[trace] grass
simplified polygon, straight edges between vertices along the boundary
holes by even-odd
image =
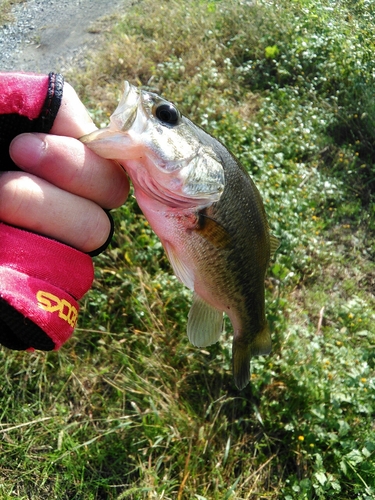
[[[231,374],[230,327],[227,323],[223,342],[201,351],[188,344],[185,331],[191,295],[173,276],[162,249],[132,198],[114,214],[117,230],[113,246],[96,259],[96,282],[82,304],[79,327],[71,341],[58,353],[14,353],[1,349],[3,371],[0,380],[2,394],[0,498],[119,499],[266,499],[303,500],[332,498],[369,500],[375,497],[375,366],[374,171],[374,65],[373,58],[375,10],[371,1],[293,0],[243,2],[228,0],[214,1],[144,0],[119,19],[102,50],[92,55],[84,75],[72,71],[66,78],[75,85],[98,124],[106,123],[120,95],[124,78],[157,91],[176,102],[191,118],[226,143],[248,169],[263,195],[272,230],[282,242],[267,279],[267,311],[273,334],[273,352],[252,362],[252,384],[243,391],[236,391]]]
[[[0,3],[0,25],[3,25],[13,20],[13,16],[12,16],[11,12],[13,5],[24,2],[26,0],[1,0]]]

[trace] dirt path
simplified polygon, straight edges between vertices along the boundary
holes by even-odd
[[[14,5],[12,12],[14,21],[0,28],[0,70],[17,70],[43,72],[56,71],[62,71],[73,64],[82,64],[84,54],[87,49],[95,46],[100,40],[100,30],[93,30],[89,27],[103,16],[107,17],[116,12],[122,11],[133,2],[129,0],[27,0],[26,2]]]

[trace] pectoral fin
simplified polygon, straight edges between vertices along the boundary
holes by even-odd
[[[231,236],[223,226],[213,218],[202,211],[198,213],[198,223],[195,229],[198,233],[213,245],[218,248],[224,248],[230,245],[231,241]]]
[[[188,317],[187,333],[189,339],[192,344],[198,347],[204,347],[216,343],[219,339],[222,331],[223,317],[223,313],[214,308],[208,304],[194,292],[192,306],[189,312]]]

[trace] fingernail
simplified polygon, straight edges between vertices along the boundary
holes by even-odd
[[[12,160],[21,168],[23,167],[28,169],[38,165],[45,152],[46,146],[45,141],[40,138],[37,134],[29,133],[25,133],[16,137],[12,142],[9,149]]]

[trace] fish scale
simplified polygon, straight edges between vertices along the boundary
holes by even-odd
[[[107,127],[80,139],[101,157],[117,160],[123,165],[133,184],[136,199],[150,225],[161,240],[176,276],[188,287],[194,291],[192,304],[188,317],[187,334],[193,345],[206,346],[218,341],[222,332],[223,313],[227,314],[233,326],[233,345],[232,352],[234,380],[239,390],[246,386],[250,377],[250,360],[252,356],[270,353],[271,339],[265,313],[264,279],[271,254],[277,247],[277,241],[270,233],[261,196],[250,176],[225,146],[181,114],[174,105],[157,95],[137,88],[126,82],[124,94]]]

